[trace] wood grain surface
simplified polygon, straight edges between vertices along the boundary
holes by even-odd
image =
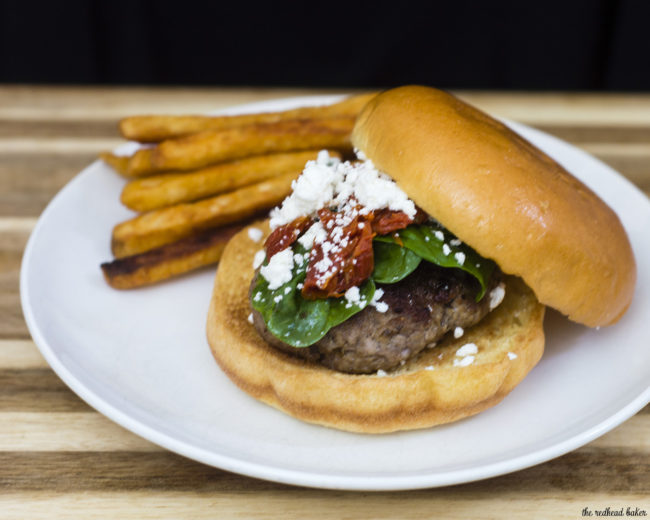
[[[159,448],[121,428],[87,406],[59,380],[40,355],[29,334],[20,308],[19,275],[22,253],[31,229],[49,200],[101,151],[119,143],[115,123],[122,116],[144,113],[199,113],[240,103],[290,96],[333,93],[300,89],[179,89],[123,88],[116,89],[0,86],[0,519],[51,518],[297,518],[473,518],[582,518],[584,508],[614,512],[644,510],[650,516],[650,406],[601,438],[573,452],[540,465],[497,478],[451,487],[403,492],[366,493],[318,490],[290,486],[244,477],[197,463]],[[573,143],[614,167],[650,196],[650,95],[460,92],[462,97],[491,113],[528,124]]]

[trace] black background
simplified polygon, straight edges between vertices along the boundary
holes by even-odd
[[[515,1],[379,2],[270,2],[123,1],[0,1],[0,83],[195,85],[258,86],[388,87],[411,82],[449,88],[470,88],[650,91],[650,3],[646,0]]]

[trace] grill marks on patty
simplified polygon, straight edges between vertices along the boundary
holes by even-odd
[[[294,348],[279,340],[268,331],[260,314],[254,310],[254,325],[262,337],[269,343],[286,352],[324,365],[335,370],[351,373],[368,373],[395,368],[427,347],[432,346],[448,332],[456,327],[468,328],[481,320],[489,311],[489,295],[476,303],[475,298],[479,290],[479,284],[472,276],[458,269],[443,268],[424,261],[413,273],[397,284],[377,284],[385,291],[381,300],[389,306],[385,313],[378,312],[370,306],[328,332],[320,341],[307,348]],[[495,271],[488,285],[488,292],[500,282],[501,274]]]

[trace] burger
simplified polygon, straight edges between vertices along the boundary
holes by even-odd
[[[207,336],[215,359],[233,382],[250,395],[303,421],[350,431],[374,433],[423,428],[462,419],[499,403],[539,362],[544,349],[544,306],[554,307],[574,321],[593,328],[617,323],[632,301],[637,270],[629,240],[616,214],[595,194],[552,159],[503,124],[444,91],[411,85],[386,91],[373,98],[361,112],[351,137],[358,159],[344,162],[322,151],[293,184],[293,193],[263,221],[238,233],[226,247],[218,269],[208,315]]]

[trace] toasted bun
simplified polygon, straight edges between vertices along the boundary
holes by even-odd
[[[510,277],[507,281],[506,297],[501,305],[459,339],[449,338],[410,361],[398,370],[383,377],[375,375],[354,375],[337,372],[284,353],[267,344],[248,321],[251,309],[247,292],[254,272],[252,265],[254,255],[262,245],[250,239],[246,229],[230,240],[225,250],[218,269],[207,321],[207,337],[215,358],[226,374],[242,389],[254,397],[299,419],[344,430],[372,433],[421,428],[457,420],[477,413],[496,404],[520,382],[542,356],[544,343],[543,324],[544,307],[538,303],[531,291],[518,278]],[[479,351],[471,365],[464,367],[454,366],[457,348],[469,342],[476,343]],[[265,223],[261,228],[268,234],[268,227]]]
[[[540,302],[557,309],[574,321],[590,326],[610,325],[621,317],[631,302],[636,278],[636,266],[628,238],[616,214],[588,188],[557,163],[506,126],[445,92],[425,87],[409,86],[384,92],[369,102],[360,115],[351,140],[381,170],[389,174],[419,206],[485,257],[494,259],[504,272],[519,276],[532,288]]]

